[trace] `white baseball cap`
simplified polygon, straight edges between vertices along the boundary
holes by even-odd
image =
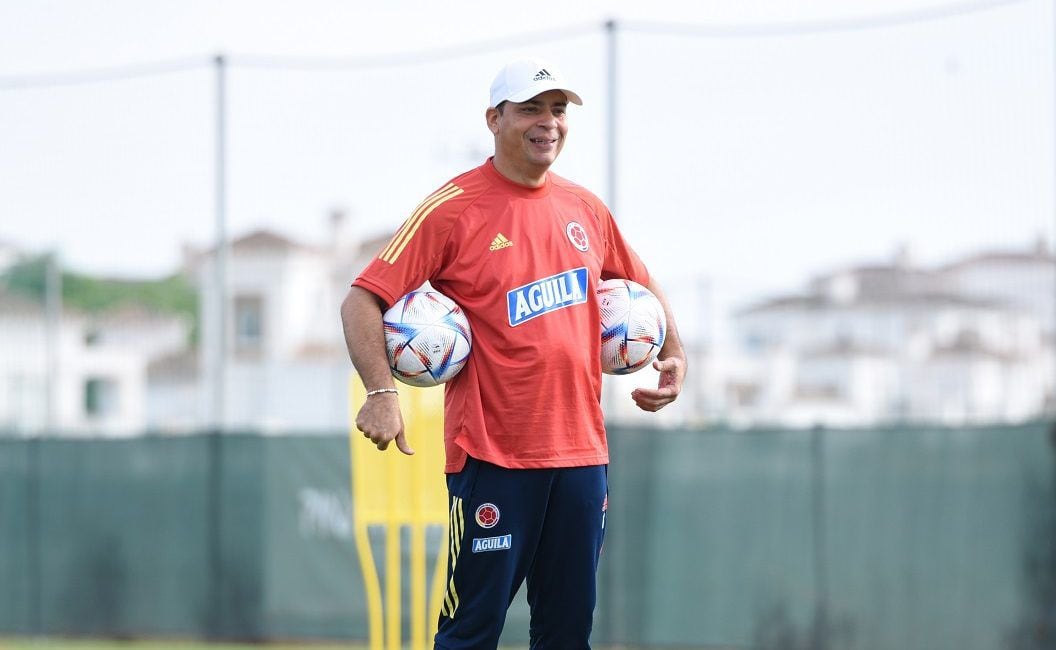
[[[572,104],[582,105],[582,101],[578,94],[570,90],[563,74],[554,66],[538,58],[524,58],[506,64],[495,77],[490,90],[490,108],[494,108],[503,101],[524,102],[541,93],[551,90],[561,90]]]

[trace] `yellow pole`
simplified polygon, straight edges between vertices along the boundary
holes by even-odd
[[[370,650],[399,650],[402,646],[402,528],[410,528],[410,648],[426,650],[435,634],[446,577],[446,561],[448,506],[443,470],[444,458],[442,426],[443,392],[442,388],[420,389],[399,385],[399,396],[408,440],[418,453],[409,457],[399,453],[394,444],[381,453],[354,428],[350,432],[354,536],[362,569],[368,612]],[[369,531],[371,526],[380,526],[385,530],[384,591],[371,546]],[[427,586],[428,530],[431,526],[443,528],[431,586]],[[354,376],[349,390],[352,422],[365,397],[365,390]]]
[[[401,574],[400,537],[401,527],[394,516],[385,526],[385,563],[386,633],[388,650],[400,650],[402,638],[401,621]]]
[[[426,597],[425,593],[426,579],[426,549],[424,524],[416,523],[411,528],[411,637],[413,650],[424,650],[426,646]]]
[[[369,540],[368,519],[368,510],[365,506],[363,495],[367,494],[367,472],[357,470],[357,465],[361,465],[362,444],[357,446],[355,435],[350,435],[350,455],[353,460],[350,464],[353,499],[353,524],[357,553],[363,575],[367,606],[370,650],[383,650],[383,612],[380,581]],[[350,383],[350,405],[359,405],[365,398],[361,383],[354,381]],[[350,421],[355,422],[355,411],[352,411]]]
[[[446,518],[442,530],[440,547],[434,569],[434,573],[430,590],[429,621],[429,639],[434,638],[438,630],[439,617],[446,584],[447,560],[448,562],[447,549],[448,532]]]

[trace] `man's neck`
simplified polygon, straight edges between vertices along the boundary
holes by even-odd
[[[502,175],[513,182],[522,185],[535,188],[543,186],[545,184],[548,167],[539,168],[534,166],[526,167],[519,167],[511,164],[495,155],[493,162],[495,169]]]

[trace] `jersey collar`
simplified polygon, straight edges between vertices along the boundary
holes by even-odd
[[[527,198],[542,198],[549,195],[552,187],[551,173],[547,172],[543,185],[539,187],[531,187],[519,184],[512,181],[501,174],[494,166],[493,157],[489,157],[487,161],[480,167],[487,178],[493,185],[499,186],[509,193]]]

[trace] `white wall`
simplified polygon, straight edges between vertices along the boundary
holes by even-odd
[[[59,324],[55,363],[54,412],[51,421],[57,433],[72,434],[129,435],[141,431],[146,426],[146,371],[150,350],[170,347],[173,333],[183,321],[159,319],[143,323],[138,334],[131,323],[124,323],[119,335],[107,338],[105,328],[95,343],[89,345],[86,340],[88,317],[67,310]],[[47,331],[43,312],[0,313],[0,411],[0,427],[28,433],[43,432],[48,424],[48,372]],[[112,399],[104,400],[106,409],[96,414],[89,413],[86,407],[86,384],[93,380],[105,382],[109,389],[105,391]]]

